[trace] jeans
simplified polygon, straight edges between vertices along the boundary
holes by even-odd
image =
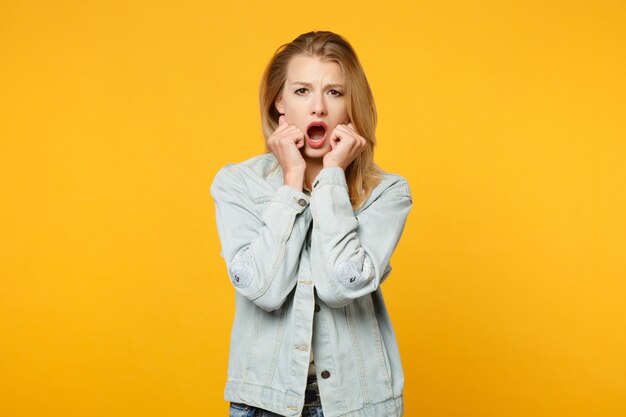
[[[305,391],[305,403],[300,417],[324,417],[322,409],[317,380],[315,374],[308,377],[306,390]],[[281,415],[255,407],[244,404],[231,402],[230,405],[229,417],[282,417]]]
[[[237,403],[232,403],[231,401],[230,406],[229,417],[282,417],[284,416],[265,410],[259,408]],[[321,406],[307,406],[305,405],[302,411],[301,417],[324,417],[323,411]]]

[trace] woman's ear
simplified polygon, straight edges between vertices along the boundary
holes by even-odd
[[[282,103],[282,96],[278,96],[280,97],[277,97],[274,104],[276,109],[280,114],[284,114],[284,107]]]

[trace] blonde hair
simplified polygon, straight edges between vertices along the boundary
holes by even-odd
[[[377,119],[377,114],[373,95],[360,62],[354,50],[347,40],[340,35],[327,31],[315,31],[302,34],[289,43],[280,46],[266,67],[261,80],[259,95],[263,135],[266,141],[278,127],[278,119],[280,115],[274,104],[283,88],[287,75],[287,66],[292,58],[299,55],[319,58],[323,61],[335,61],[341,68],[345,81],[345,92],[347,100],[347,112],[354,127],[367,142],[366,148],[345,170],[350,199],[353,209],[358,208],[369,196],[371,192],[380,181],[383,171],[373,162],[373,151],[376,143],[375,134]],[[266,151],[270,151],[266,144]]]

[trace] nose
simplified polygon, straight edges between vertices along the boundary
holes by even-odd
[[[321,116],[326,115],[327,111],[324,95],[322,94],[316,94],[313,99],[312,106],[312,114],[314,114],[318,116]]]

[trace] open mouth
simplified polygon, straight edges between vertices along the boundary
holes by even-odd
[[[321,121],[310,123],[307,129],[307,142],[311,147],[316,148],[323,146],[326,138],[327,127],[325,123]]]

